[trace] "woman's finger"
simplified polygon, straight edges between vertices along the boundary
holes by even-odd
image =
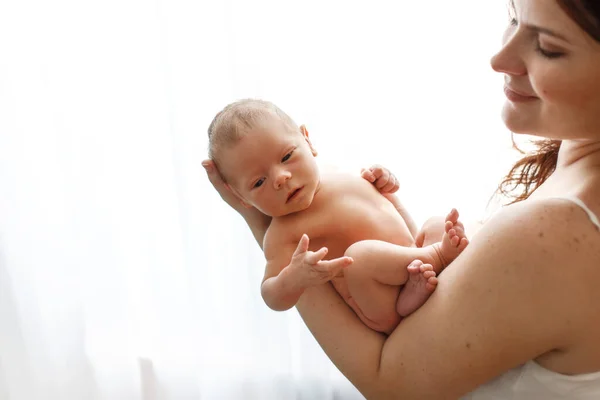
[[[205,169],[209,180],[215,189],[223,199],[227,203],[232,207],[237,205],[239,201],[232,192],[222,178],[213,161],[211,160],[202,160],[202,165]]]

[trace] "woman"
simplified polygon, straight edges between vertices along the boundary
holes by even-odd
[[[537,154],[520,160],[499,188],[505,192],[515,187],[523,193],[513,193],[517,201],[503,209],[484,225],[461,256],[441,276],[437,290],[423,307],[401,323],[388,338],[365,327],[328,284],[306,290],[297,306],[302,318],[332,361],[367,398],[437,399],[465,397],[472,399],[583,399],[600,398],[600,273],[600,225],[595,215],[600,215],[600,4],[594,0],[514,0],[513,19],[505,35],[502,50],[492,58],[492,68],[505,76],[506,103],[503,110],[504,123],[513,132],[535,135],[545,139]],[[206,162],[209,177],[221,195],[243,215],[260,243],[269,222],[253,210],[246,210],[236,205],[223,189],[217,170]]]

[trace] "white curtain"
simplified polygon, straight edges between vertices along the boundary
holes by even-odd
[[[225,206],[209,184],[200,165],[207,148],[206,129],[214,114],[229,102],[250,96],[273,100],[299,123],[306,123],[323,160],[355,171],[374,162],[393,169],[402,182],[400,195],[418,222],[457,206],[467,222],[480,219],[497,182],[511,163],[510,139],[499,118],[502,78],[488,67],[489,58],[498,47],[506,15],[504,1],[399,1],[161,0],[0,0],[0,400],[92,399],[361,399],[355,389],[331,364],[293,310],[279,314],[266,308],[260,296],[263,257],[242,220]]]

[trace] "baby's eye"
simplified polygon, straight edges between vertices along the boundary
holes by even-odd
[[[260,187],[264,182],[264,178],[259,179],[256,183],[255,183],[253,187],[256,188]]]
[[[291,156],[293,152],[291,152],[287,154],[283,157],[282,162],[284,162],[288,160],[289,160],[289,159]]]

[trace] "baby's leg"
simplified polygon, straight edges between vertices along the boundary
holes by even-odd
[[[375,330],[390,333],[400,321],[402,317],[407,316],[423,305],[437,286],[437,274],[458,256],[468,244],[462,224],[458,220],[458,211],[452,210],[445,219],[445,230],[441,242],[420,248],[400,246],[385,242],[372,240],[357,242],[348,248],[344,255],[353,257],[354,263],[344,271],[350,297],[346,299],[365,324]]]
[[[419,255],[429,259],[435,251],[430,252],[423,249],[408,248],[380,241],[369,240],[356,243],[347,250],[345,255],[353,258],[354,262],[344,273],[351,297],[346,300],[357,313],[363,322],[374,330],[389,333],[397,326],[403,315],[408,315],[425,302],[437,284],[437,280],[431,266],[421,269],[420,265],[416,265],[416,269],[406,269]],[[397,306],[400,290],[402,290],[402,298],[408,306],[399,308],[403,314],[398,313]],[[408,280],[408,285],[401,289],[400,285],[406,285]]]
[[[456,230],[460,230],[464,236],[464,225],[458,219],[458,211],[454,208],[446,217],[440,216],[431,217],[424,223],[415,240],[417,247],[425,247],[442,241],[446,231],[447,221],[451,221]]]
[[[445,232],[445,225],[446,219],[442,216],[436,216],[428,219],[423,225],[417,235],[415,239],[415,243],[417,247],[424,247],[441,241],[443,236]]]

